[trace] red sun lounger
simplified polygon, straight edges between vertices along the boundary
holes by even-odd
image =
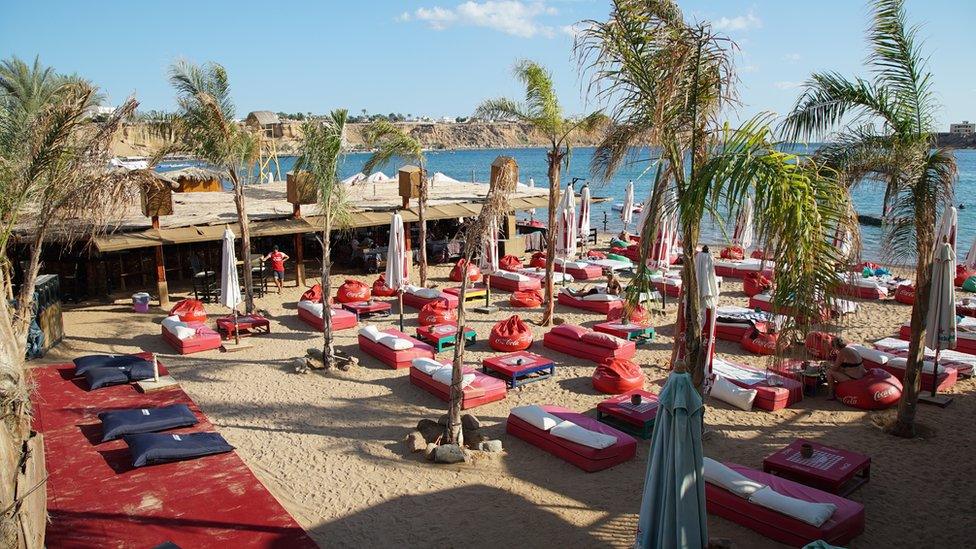
[[[565,324],[553,328],[543,336],[543,346],[569,355],[591,360],[598,363],[612,359],[625,359],[633,357],[636,352],[636,345],[634,341],[624,339],[604,333],[593,331],[577,326]]]
[[[586,429],[615,437],[618,441],[608,448],[596,449],[555,436],[532,425],[513,415],[509,415],[506,424],[506,432],[558,457],[588,472],[596,472],[630,460],[635,456],[637,444],[634,438],[593,418],[556,406],[541,406],[545,411],[561,419],[570,421]]]
[[[976,354],[976,332],[969,332],[957,331],[957,338],[955,351],[968,354]],[[910,340],[911,336],[911,329],[909,324],[903,324],[899,331],[899,338],[905,340]]]
[[[803,386],[801,382],[791,378],[772,373],[768,373],[753,367],[718,358],[713,358],[713,372],[723,377],[738,386],[747,389],[754,389],[758,392],[753,403],[754,407],[769,411],[774,411],[786,408],[802,400],[803,396]]]
[[[564,266],[563,262],[557,262],[554,269],[559,272],[563,272],[568,275],[573,277],[574,280],[579,281],[595,279],[599,278],[603,276],[603,268],[597,265],[569,262],[569,266]]]
[[[394,369],[409,368],[412,360],[416,358],[434,358],[434,348],[427,344],[396,329],[391,327],[381,331],[382,333],[391,334],[411,341],[414,346],[408,349],[400,350],[394,350],[381,343],[374,342],[360,334],[358,336],[358,342],[360,349]]]
[[[183,355],[217,349],[221,347],[222,343],[221,337],[219,333],[210,328],[206,324],[199,322],[187,322],[188,327],[195,329],[197,333],[192,337],[182,340],[178,338],[164,326],[161,326],[163,340],[176,350],[179,354]]]
[[[562,305],[599,313],[606,315],[612,310],[622,309],[623,305],[623,301],[619,299],[604,301],[587,300],[573,296],[564,291],[559,291],[557,301]]]
[[[861,346],[854,346],[861,356],[865,368],[880,368],[891,374],[900,381],[904,382],[907,359]],[[958,380],[958,371],[955,367],[944,364],[940,364],[938,368],[938,391],[943,391],[953,386]],[[933,382],[933,361],[926,360],[920,378],[920,385],[922,390],[931,390]]]
[[[504,381],[470,368],[465,368],[463,374],[475,374],[475,381],[463,389],[462,404],[462,409],[469,409],[504,399],[507,393],[507,387]],[[409,373],[410,383],[425,390],[444,402],[448,402],[450,398],[450,387],[434,380],[431,376],[416,368],[410,367]]]
[[[357,321],[356,314],[339,307],[332,307],[332,329],[336,331],[352,328],[357,325]],[[324,331],[324,319],[312,312],[299,306],[298,311],[299,318],[311,327],[319,331]]]
[[[541,283],[540,279],[522,275],[526,278],[517,280],[513,277],[506,276],[502,273],[496,273],[489,277],[489,284],[492,289],[508,292],[536,290],[541,289]]]
[[[414,308],[420,310],[423,306],[440,298],[444,298],[448,301],[450,308],[454,309],[458,307],[458,297],[455,295],[443,292],[439,292],[439,295],[429,298],[422,297],[412,293],[404,292],[403,297],[403,302],[405,306]]]

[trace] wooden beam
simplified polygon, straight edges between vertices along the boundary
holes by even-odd
[[[305,286],[304,245],[304,235],[301,233],[294,233],[293,238],[295,253],[296,286],[300,288]],[[301,204],[293,204],[293,219],[301,219]]]
[[[170,304],[168,290],[168,284],[166,278],[163,247],[164,246],[160,245],[155,247],[156,272],[157,278],[157,287],[159,298],[159,306],[164,309],[168,308]],[[158,230],[160,227],[159,216],[152,216],[152,228]]]

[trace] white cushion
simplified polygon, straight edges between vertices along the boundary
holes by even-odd
[[[169,329],[176,326],[185,326],[186,324],[182,322],[178,315],[173,315],[165,318],[161,321],[161,325]]]
[[[890,354],[886,353],[860,345],[852,344],[847,346],[859,354],[863,360],[881,365],[887,364],[892,357]]]
[[[452,379],[452,367],[446,366],[437,370],[432,374],[432,378],[443,385],[450,386]],[[462,390],[475,381],[476,377],[477,376],[473,373],[462,374],[461,387]]]
[[[548,432],[554,436],[589,447],[597,449],[604,449],[614,445],[617,441],[616,437],[586,429],[568,420],[564,420],[559,423]]]
[[[594,301],[605,302],[616,301],[622,298],[618,296],[611,295],[609,294],[600,293],[596,294],[592,294],[582,297],[582,300],[589,301]]]
[[[547,412],[538,405],[529,405],[512,408],[511,414],[539,429],[547,431],[559,424],[563,420]]]
[[[766,486],[750,479],[719,462],[704,456],[704,475],[706,482],[719,486],[740,497],[747,499],[755,492]]]
[[[832,516],[836,509],[836,505],[829,503],[816,503],[806,501],[780,494],[767,486],[755,492],[749,497],[749,501],[755,504],[781,513],[817,527],[821,526]]]
[[[756,295],[752,297],[758,301],[767,302],[771,302],[772,298],[771,294],[767,293],[761,293]]]
[[[887,365],[894,368],[903,370],[907,368],[907,358],[903,357],[892,357],[887,361]],[[935,365],[934,361],[926,360],[923,363],[922,372],[931,374]],[[939,364],[938,372],[941,376],[945,371],[943,366]]]
[[[411,365],[415,368],[429,375],[433,375],[434,372],[445,367],[444,364],[427,357],[419,357],[421,358],[416,358],[411,361]]]
[[[530,277],[516,272],[502,271],[498,271],[500,272],[493,273],[492,276],[499,277],[515,281],[529,281]]]
[[[359,330],[358,334],[363,336],[370,341],[377,342],[379,338],[385,335],[389,335],[379,331],[379,329],[374,325],[367,325]]]
[[[298,301],[298,307],[305,310],[310,312],[316,316],[322,319],[324,308],[324,304],[320,302],[314,302],[306,300]]]
[[[391,334],[384,334],[377,339],[377,342],[387,347],[396,351],[409,349],[414,347],[414,344],[409,340],[395,336]]]
[[[436,298],[441,296],[441,291],[431,288],[420,288],[413,293],[421,298],[430,299]]]
[[[571,269],[585,269],[589,264],[584,262],[574,261],[567,262],[561,262],[564,268]],[[559,262],[558,258],[556,262]]]
[[[754,389],[746,389],[738,386],[721,376],[717,375],[710,391],[711,396],[736,407],[746,411],[751,410],[753,402],[758,391]]]
[[[176,326],[169,330],[180,340],[185,340],[191,338],[196,335],[196,329],[188,327],[185,324],[181,326]]]

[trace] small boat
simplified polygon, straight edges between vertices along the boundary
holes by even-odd
[[[614,211],[623,211],[623,203],[615,203],[610,207]],[[638,214],[642,212],[642,204],[635,204],[632,209],[632,212]]]

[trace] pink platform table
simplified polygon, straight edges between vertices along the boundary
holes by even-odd
[[[622,324],[619,320],[615,320],[593,325],[595,331],[606,333],[624,339],[635,341],[635,345],[644,342],[648,342],[652,340],[655,334],[655,329],[651,326],[645,326],[635,323]]]
[[[519,351],[513,353],[487,358],[482,361],[482,372],[505,379],[510,390],[531,382],[540,381],[555,376],[555,363],[549,358],[527,351]]]
[[[652,434],[654,424],[659,407],[658,395],[638,389],[605,400],[597,405],[597,420],[644,439],[649,439]],[[635,393],[642,396],[640,404],[632,404],[632,397]]]
[[[373,300],[368,301],[354,302],[342,304],[343,308],[357,315],[357,323],[360,319],[374,317],[380,317],[389,316],[391,309],[390,303]]]
[[[763,471],[841,496],[846,496],[865,483],[869,481],[871,461],[869,456],[846,450],[835,448],[801,438],[764,459],[763,464]],[[805,459],[801,454],[801,447],[805,442],[813,447],[813,456]]]
[[[427,326],[420,326],[416,329],[418,338],[434,346],[438,352],[451,348],[456,344],[457,338],[457,323],[452,322]],[[470,344],[476,341],[476,331],[465,325],[463,333],[466,343]]]
[[[470,284],[466,290],[465,295],[465,301],[468,302],[485,299],[487,295],[487,288],[484,284],[479,283],[475,284]],[[460,298],[460,286],[447,288],[443,290],[445,293],[454,295]]]
[[[270,321],[257,313],[253,313],[249,315],[239,315],[237,318],[236,329],[236,333],[241,337],[270,333]],[[216,320],[216,324],[218,332],[224,340],[229,340],[235,336],[235,323],[234,318],[231,314],[230,316],[221,317]]]

